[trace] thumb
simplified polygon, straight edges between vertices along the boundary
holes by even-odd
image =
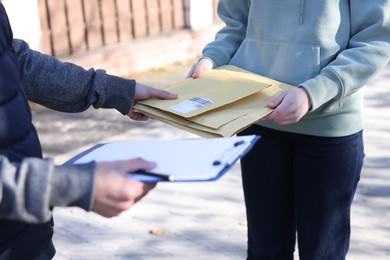
[[[149,93],[152,98],[169,99],[173,99],[177,98],[177,94],[171,93],[164,90],[154,88],[150,88],[152,89],[149,89]]]
[[[194,65],[192,73],[192,78],[199,78],[204,71],[208,71],[212,69],[213,68],[213,64],[212,63],[209,59],[203,58]]]
[[[283,93],[279,95],[273,100],[271,101],[267,104],[268,107],[273,109],[277,107],[281,103],[285,96]]]
[[[190,70],[189,70],[186,76],[186,78],[191,78],[193,76],[194,72],[194,71],[196,64],[195,64],[193,65],[192,66]]]
[[[122,162],[120,165],[122,171],[127,171],[125,172],[131,173],[140,170],[149,170],[156,167],[157,164],[155,162],[144,160],[146,159],[140,158],[133,158],[135,159],[131,159],[123,161]]]
[[[199,66],[195,66],[194,71],[193,69],[191,77],[195,79],[195,78],[199,78],[201,74],[201,73],[205,70]]]

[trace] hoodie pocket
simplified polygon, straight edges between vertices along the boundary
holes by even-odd
[[[296,43],[282,42],[262,41],[250,39],[245,39],[231,60],[231,64],[272,78],[280,81],[294,85],[298,85],[303,82],[318,75],[320,71],[320,47],[315,45]]]

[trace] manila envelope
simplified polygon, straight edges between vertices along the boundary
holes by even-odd
[[[225,137],[233,135],[255,123],[273,110],[267,108],[267,103],[276,97],[277,94],[293,86],[276,81],[238,68],[231,65],[227,65],[204,74],[201,78],[195,79],[187,79],[166,89],[168,91],[178,94],[178,99],[172,100],[167,100],[151,99],[143,101],[139,101],[134,107],[136,111],[163,122],[198,135],[204,137]],[[209,105],[209,101],[214,103]]]
[[[232,70],[227,67],[221,67],[218,69],[214,69],[206,72],[198,79],[188,78],[164,90],[178,94],[178,98],[173,100],[168,100],[150,99],[139,101],[139,103],[175,114],[185,118],[190,118],[233,102],[271,86],[271,85],[258,80],[254,77],[248,77],[246,72],[236,70]]]

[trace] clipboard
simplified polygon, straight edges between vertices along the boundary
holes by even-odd
[[[273,110],[266,106],[272,100],[282,91],[295,87],[242,69],[231,65],[225,65],[207,72],[197,79],[188,78],[165,89],[177,94],[179,98],[172,100],[150,99],[139,101],[135,104],[134,109],[138,112],[165,123],[203,137],[209,138],[216,137],[229,137],[234,135],[257,122]]]
[[[65,164],[79,164],[91,162],[123,160],[140,157],[157,163],[157,167],[147,172],[141,171],[129,174],[131,177],[146,183],[151,182],[191,182],[214,181],[220,178],[241,158],[247,153],[260,138],[260,136],[254,135],[238,136],[222,138],[197,138],[173,140],[152,140],[120,141],[95,145],[67,161]]]

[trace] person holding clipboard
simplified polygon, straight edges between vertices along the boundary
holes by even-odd
[[[109,162],[92,162],[80,165],[56,166],[50,158],[43,159],[40,143],[32,121],[28,100],[62,112],[81,112],[92,106],[96,108],[115,108],[122,114],[136,120],[144,120],[148,118],[142,114],[134,113],[131,109],[135,101],[150,98],[175,99],[176,95],[144,85],[136,81],[109,75],[105,71],[92,69],[86,70],[74,64],[64,63],[50,56],[31,50],[25,41],[13,39],[12,31],[3,5],[0,0],[0,259],[51,259],[55,253],[52,238],[53,233],[52,210],[54,206],[74,206],[93,211],[105,217],[112,217],[129,208],[144,196],[156,185],[152,183],[146,184],[128,177],[129,173],[139,170],[149,170],[155,167],[156,163],[138,158]]]
[[[217,34],[215,39],[204,47],[201,59],[189,70],[188,77],[201,77],[204,71],[229,64],[297,87],[283,92],[267,105],[272,111],[257,124],[243,131],[240,135],[257,134],[262,138],[242,161],[242,173],[248,224],[248,259],[293,259],[297,237],[300,259],[345,259],[349,247],[350,235],[350,211],[363,163],[363,103],[362,88],[371,78],[386,66],[390,58],[390,0],[351,1],[315,0],[270,1],[256,0],[219,0],[218,15],[226,24]]]

